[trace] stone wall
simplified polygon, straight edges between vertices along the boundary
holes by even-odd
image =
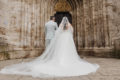
[[[7,40],[6,41],[10,46],[8,52],[10,56],[8,57],[11,58],[17,58],[24,57],[35,56],[39,54],[39,56],[42,50],[43,52],[44,46],[44,26],[45,22],[49,19],[50,13],[46,15],[45,13],[47,13],[47,6],[46,1],[43,5],[41,1],[44,1],[44,0],[11,0],[0,0],[1,5],[0,8],[1,8],[0,13],[0,23],[1,37],[3,37]],[[2,53],[0,56],[3,56]],[[5,31],[3,29],[4,27]]]
[[[57,0],[0,0],[0,38],[2,38],[1,43],[4,42],[4,46],[8,45],[4,49],[0,48],[0,60],[6,59],[19,58],[25,58],[29,57],[38,56],[43,52],[45,43],[44,24],[48,21],[50,16],[55,14],[56,12],[54,9],[55,4],[59,1]],[[70,12],[72,16],[72,23],[74,30],[74,38],[76,45],[77,48],[80,53],[80,54],[84,54],[87,52],[88,55],[102,56],[102,57],[107,55],[108,56],[109,51],[111,51],[114,46],[115,41],[119,39],[120,41],[120,20],[119,15],[120,17],[120,11],[119,6],[120,2],[116,0],[67,0],[67,1],[70,5],[72,9]]]

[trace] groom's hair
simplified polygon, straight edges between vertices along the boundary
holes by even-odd
[[[52,19],[56,17],[54,16],[50,16],[50,20],[54,20]]]

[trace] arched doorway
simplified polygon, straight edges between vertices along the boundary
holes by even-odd
[[[61,23],[63,17],[66,16],[71,24],[72,24],[72,17],[70,13],[68,12],[56,12],[56,14],[54,16],[56,17],[56,21],[58,25]]]
[[[72,8],[68,1],[66,0],[57,0],[59,1],[55,4],[54,9],[56,12],[54,15],[56,17],[56,21],[58,25],[61,23],[63,17],[66,16],[69,20],[71,24],[72,22],[72,16],[69,12],[73,9]]]

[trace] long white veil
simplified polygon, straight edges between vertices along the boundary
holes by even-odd
[[[58,29],[56,30],[54,38],[53,38],[48,46],[49,47],[46,47],[45,51],[38,57],[35,59],[29,62],[22,62],[22,65],[21,63],[8,66],[4,67],[0,72],[1,73],[9,73],[13,74],[11,73],[16,74],[20,72],[14,72],[18,70],[16,69],[20,69],[27,70],[27,68],[32,68],[34,64],[35,65],[37,66],[38,64],[42,64],[46,63],[50,61],[54,58],[55,58],[54,55],[55,57],[57,53],[55,53],[55,50],[56,46],[55,45],[57,41],[57,39],[64,30],[64,26],[65,24],[69,24],[70,25],[69,21],[68,21],[67,17],[63,17],[63,18],[60,24]],[[22,72],[21,70],[21,74],[24,74]],[[12,69],[14,68],[17,70]],[[28,74],[27,72],[26,74]]]
[[[42,55],[33,60],[29,62],[24,62],[17,64],[12,65],[4,67],[0,72],[0,73],[7,74],[15,74],[28,75],[32,75],[34,77],[55,77],[72,76],[78,76],[87,74],[91,72],[96,72],[96,70],[100,67],[96,64],[91,64],[83,60],[78,56],[75,45],[73,39],[73,35],[72,37],[70,33],[73,33],[73,29],[71,24],[70,24],[68,19],[67,17],[63,17],[63,18],[58,29],[56,30],[54,38],[51,41],[49,45],[42,54]],[[68,28],[66,30],[66,24]]]

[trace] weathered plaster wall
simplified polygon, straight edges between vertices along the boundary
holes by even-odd
[[[43,51],[45,47],[44,46],[45,39],[44,30],[44,23],[48,21],[50,16],[55,14],[56,12],[54,9],[55,4],[59,1],[55,0],[0,0],[0,50],[0,60],[11,58],[24,58],[29,57],[36,56],[40,55]],[[119,6],[120,2],[117,0],[67,0],[70,4],[72,8],[70,12],[72,16],[72,24],[74,28],[74,38],[76,45],[77,48],[80,53],[82,50],[84,55],[84,51],[93,51],[89,54],[92,54],[92,56],[94,51],[100,53],[95,55],[104,56],[101,51],[109,51],[114,46],[114,42],[119,42],[120,38],[120,11]]]

